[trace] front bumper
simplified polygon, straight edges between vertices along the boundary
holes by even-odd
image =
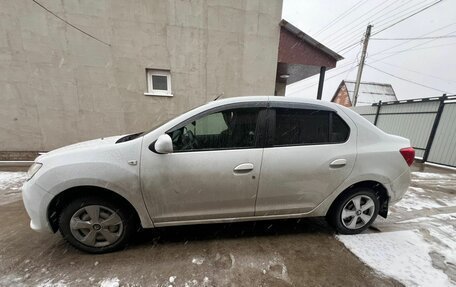
[[[33,230],[41,232],[53,232],[49,224],[47,217],[47,210],[48,206],[52,199],[51,195],[34,182],[33,178],[29,181],[25,182],[22,188],[22,194],[24,205],[28,214],[31,219],[30,226]]]

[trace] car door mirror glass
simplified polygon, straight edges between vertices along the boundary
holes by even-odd
[[[171,138],[168,134],[163,134],[158,138],[154,145],[154,148],[157,153],[164,154],[168,154],[173,152],[173,146]]]

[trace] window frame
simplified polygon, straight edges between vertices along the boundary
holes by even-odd
[[[144,95],[152,96],[173,97],[172,91],[171,80],[171,74],[169,70],[163,70],[146,68],[146,72],[147,88],[147,92],[144,93]],[[152,81],[153,76],[165,76],[167,80],[167,90],[165,90],[153,89],[153,79]]]
[[[183,127],[192,122],[209,115],[215,113],[225,111],[225,110],[249,108],[253,109],[257,108],[259,109],[257,122],[256,127],[256,137],[255,146],[251,147],[242,147],[232,148],[234,147],[225,148],[207,149],[189,150],[173,151],[173,153],[203,152],[221,151],[232,150],[239,150],[254,149],[263,148],[266,137],[265,131],[266,127],[266,117],[268,110],[268,102],[246,102],[244,103],[235,103],[211,108],[186,119],[170,128],[171,129],[166,130],[165,134],[169,134],[175,130]],[[149,149],[155,152],[154,148],[155,140],[149,147]]]
[[[298,104],[293,106],[286,103],[278,103],[278,105],[274,105],[269,108],[268,118],[267,137],[265,144],[265,148],[276,148],[287,147],[304,146],[327,145],[343,144],[349,141],[351,134],[351,129],[349,124],[339,115],[337,111],[328,107],[311,104]],[[332,142],[306,143],[288,144],[282,145],[275,145],[275,138],[276,116],[276,110],[281,108],[286,109],[301,110],[324,111],[329,112],[329,133],[331,133],[333,126],[333,115],[336,114],[348,129],[348,133],[347,137],[345,141],[336,142]]]

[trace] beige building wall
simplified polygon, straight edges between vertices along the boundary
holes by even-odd
[[[74,29],[29,0],[0,1],[0,151],[25,151],[48,150],[83,140],[150,129],[157,123],[213,99],[219,95],[226,97],[261,94],[274,95],[282,0],[137,0],[133,1],[113,0],[64,0],[60,1],[44,0],[38,1],[61,17],[108,44],[103,44]],[[171,70],[171,76],[173,97],[147,96],[146,68]]]

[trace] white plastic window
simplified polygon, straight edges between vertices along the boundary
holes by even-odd
[[[161,96],[172,96],[171,83],[171,75],[169,71],[162,70],[146,69],[147,78],[148,90],[146,95]]]

